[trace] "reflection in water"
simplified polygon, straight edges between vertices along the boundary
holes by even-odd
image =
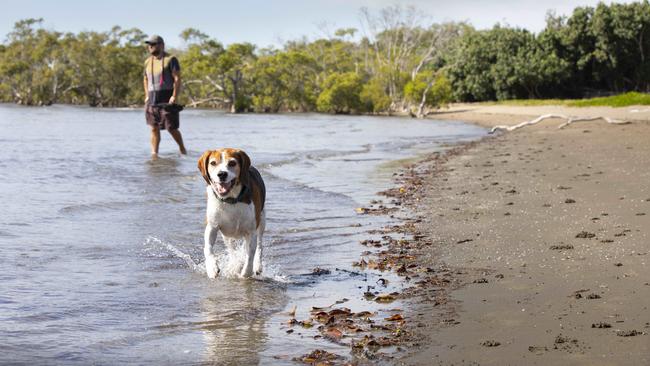
[[[204,298],[201,303],[201,314],[205,320],[200,326],[205,340],[205,364],[222,364],[253,365],[260,363],[260,352],[264,347],[267,336],[265,329],[265,324],[267,317],[275,311],[268,305],[286,302],[283,286],[271,280],[258,281],[242,280],[222,280],[221,287],[218,292],[206,290]]]
[[[174,176],[174,172],[178,173],[178,168],[180,165],[180,160],[177,158],[159,157],[155,159],[150,159],[146,161],[147,168],[149,173],[153,176],[166,176],[170,174]]]

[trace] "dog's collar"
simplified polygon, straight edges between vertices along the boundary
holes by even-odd
[[[239,194],[236,198],[230,197],[223,198],[218,195],[214,190],[214,188],[211,183],[210,185],[211,189],[216,198],[222,202],[230,204],[235,204],[241,202],[243,202],[243,200],[245,196],[248,191],[248,187],[244,185],[243,185],[241,190]]]

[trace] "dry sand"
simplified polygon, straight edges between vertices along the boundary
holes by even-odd
[[[477,144],[472,144],[427,175],[423,189],[411,202],[422,219],[417,228],[434,244],[418,249],[421,265],[433,268],[449,267],[458,286],[448,294],[449,302],[438,302],[435,288],[414,298],[418,311],[411,323],[420,325],[413,329],[419,344],[396,363],[424,365],[650,365],[650,205],[650,107],[606,108],[525,107],[457,105],[431,118],[473,122],[488,127],[499,124],[514,124],[549,113],[583,116],[606,116],[637,121],[628,125],[609,125],[602,121],[577,123],[561,130],[556,129],[562,120],[547,120],[538,125],[490,137]]]

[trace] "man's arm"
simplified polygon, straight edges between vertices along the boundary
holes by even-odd
[[[144,94],[145,96],[144,101],[145,99],[145,104],[147,103],[149,98],[148,89],[148,80],[146,74],[145,74],[143,78]]]
[[[181,79],[180,70],[174,70],[172,71],[173,81],[174,79],[173,88],[173,93],[169,101],[169,103],[175,103],[178,98],[177,97],[180,91],[181,85]]]

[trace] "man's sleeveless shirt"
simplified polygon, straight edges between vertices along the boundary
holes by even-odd
[[[159,59],[152,56],[148,57],[144,63],[144,74],[147,78],[148,82],[147,91],[148,89],[148,104],[152,105],[160,103],[168,103],[173,93],[173,86],[174,82],[172,74],[172,71],[180,71],[180,66],[176,57],[165,53],[163,57]]]

